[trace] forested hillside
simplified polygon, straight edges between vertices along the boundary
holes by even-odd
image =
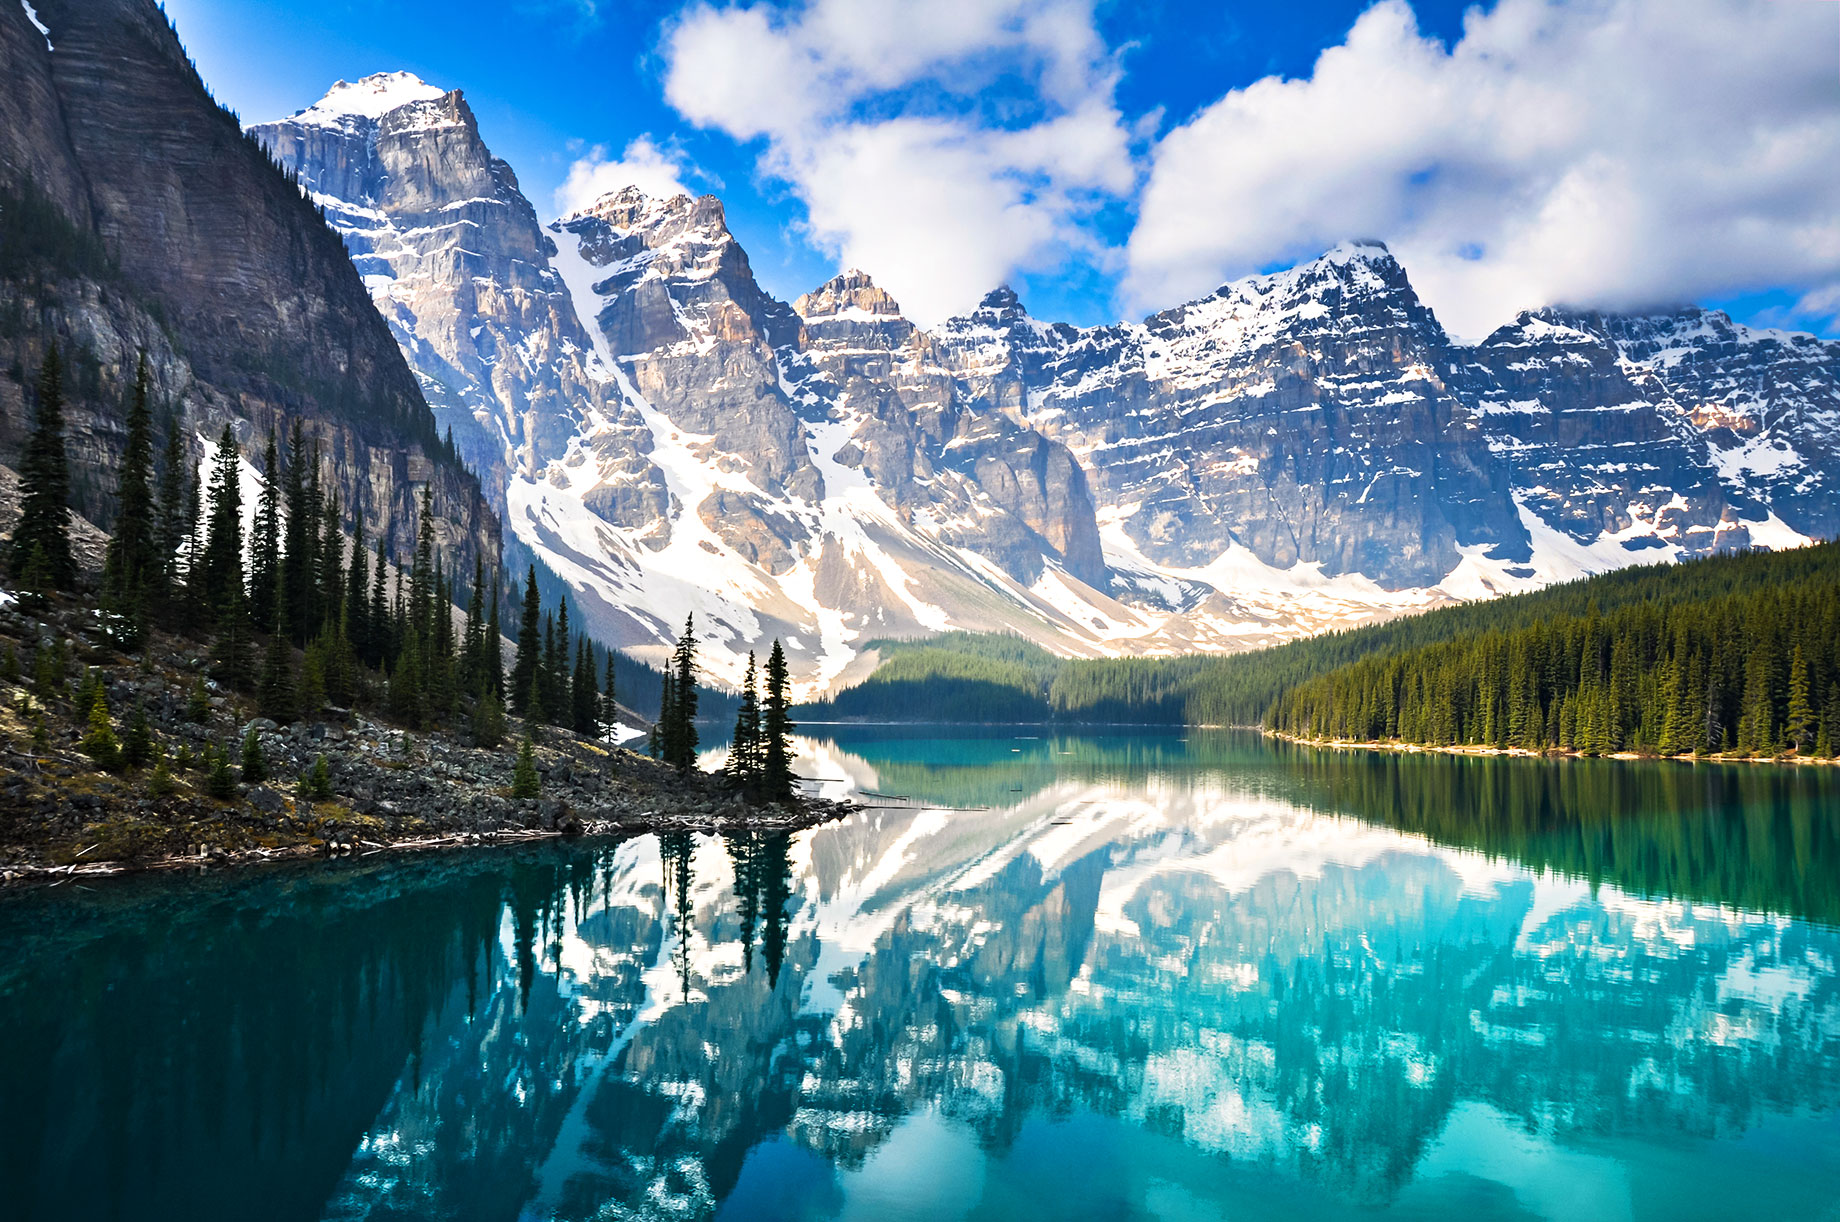
[[[1624,570],[1526,595],[1465,605],[1246,654],[1155,659],[1062,660],[1016,639],[953,634],[915,642],[878,642],[884,661],[867,681],[801,713],[808,719],[957,719],[1159,724],[1268,724],[1300,735],[1591,750],[1772,752],[1791,743],[1810,753],[1840,735],[1835,640],[1840,634],[1840,545],[1827,544],[1795,552],[1746,554]]]

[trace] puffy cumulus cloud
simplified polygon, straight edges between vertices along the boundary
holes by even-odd
[[[910,317],[928,324],[969,306],[1012,271],[1046,268],[1069,258],[1103,262],[1112,257],[1088,224],[1098,206],[1131,193],[1137,181],[1132,134],[1113,103],[1117,64],[1095,29],[1091,0],[814,0],[788,12],[757,5],[691,7],[664,33],[665,97],[687,119],[744,141],[760,140],[761,171],[788,184],[807,209],[809,236],[846,266],[864,267],[899,300]]]
[[[660,146],[647,135],[641,135],[629,143],[618,159],[609,159],[607,147],[596,145],[571,164],[565,180],[554,192],[553,201],[558,215],[567,215],[585,207],[604,195],[635,185],[648,196],[665,197],[691,193],[683,184],[687,168],[681,156],[674,150]]]
[[[1360,17],[1343,43],[1322,53],[1308,79],[1266,79],[1228,93],[1158,143],[1128,248],[1127,297],[1149,309],[1206,292],[1228,277],[1312,255],[1344,237],[1386,238],[1424,296],[1456,335],[1479,336],[1524,308],[1559,302],[1627,309],[1771,287],[1802,293],[1808,309],[1840,305],[1840,81],[1833,5],[1748,0],[1501,0],[1491,11],[1472,10],[1454,46],[1424,38],[1404,0],[1384,0]]]

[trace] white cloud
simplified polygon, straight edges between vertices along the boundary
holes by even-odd
[[[1229,93],[1165,137],[1156,148],[1128,253],[1127,297],[1144,309],[1171,305],[1252,269],[1309,256],[1345,237],[1386,238],[1424,296],[1454,333],[1477,336],[1525,308],[1556,301],[1624,308],[1774,287],[1804,294],[1810,306],[1840,301],[1840,77],[1833,5],[1756,0],[1507,0],[1467,15],[1463,35],[1450,49],[1421,35],[1404,0],[1385,0],[1360,17],[1343,44],[1323,52],[1307,80],[1268,78]]]
[[[566,215],[581,209],[603,196],[629,186],[637,186],[647,195],[661,197],[692,193],[683,184],[687,169],[681,157],[673,150],[659,146],[647,135],[641,135],[629,143],[619,158],[610,160],[605,146],[595,146],[571,164],[566,179],[554,192],[553,201],[558,215]]]
[[[813,0],[795,11],[700,5],[687,10],[664,35],[667,100],[689,120],[742,140],[762,140],[761,169],[788,183],[807,208],[810,237],[845,266],[863,266],[899,300],[910,317],[927,324],[966,307],[1014,270],[1047,267],[1069,257],[1107,259],[1086,223],[1097,203],[1129,194],[1136,182],[1129,131],[1112,100],[1117,66],[1093,25],[1092,0]]]

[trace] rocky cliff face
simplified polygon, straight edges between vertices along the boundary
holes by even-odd
[[[300,420],[321,442],[328,480],[348,513],[357,507],[402,550],[412,547],[418,484],[432,483],[444,544],[458,565],[497,548],[497,523],[470,474],[445,458],[420,388],[337,239],[313,206],[210,99],[164,16],[149,0],[48,0],[36,8],[43,34],[20,6],[0,6],[0,187],[35,204],[13,210],[13,221],[31,214],[63,235],[58,251],[14,251],[0,294],[7,320],[0,337],[13,377],[0,381],[0,408],[9,452],[30,418],[22,384],[49,338],[58,338],[73,361],[75,398],[70,414],[80,510],[107,520],[124,397],[139,350],[147,351],[159,400],[180,414],[188,434],[212,436],[229,420],[246,448]]]

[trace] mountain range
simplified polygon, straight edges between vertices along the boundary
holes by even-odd
[[[1241,649],[1454,601],[1521,590],[1638,561],[1804,543],[1840,525],[1840,344],[1740,325],[1696,307],[1625,316],[1554,308],[1528,312],[1473,346],[1451,340],[1383,243],[1352,241],[1289,271],[1250,277],[1139,322],[1086,328],[1039,321],[1006,286],[935,329],[918,327],[868,274],[849,270],[787,304],[762,289],[715,196],[651,198],[630,187],[546,224],[484,141],[463,95],[397,72],[340,84],[298,115],[249,129],[299,180],[341,234],[436,412],[502,505],[507,540],[560,575],[596,633],[646,658],[661,655],[688,613],[696,614],[712,671],[735,679],[743,650],[782,636],[806,691],[833,689],[873,666],[872,641],[952,628],[1016,633],[1073,657]]]
[[[1070,657],[1238,650],[1647,560],[1831,537],[1839,520],[1840,343],[1752,328],[1692,307],[1629,315],[1540,308],[1472,345],[1449,338],[1384,245],[1361,241],[1134,322],[1085,328],[1037,320],[1002,286],[965,315],[922,328],[866,273],[850,270],[787,303],[762,288],[716,197],[651,198],[630,187],[546,222],[486,143],[464,95],[397,72],[340,84],[289,119],[245,127],[213,102],[164,16],[147,0],[0,6],[0,458],[16,452],[30,421],[28,378],[49,333],[76,355],[70,415],[74,497],[87,517],[107,521],[135,354],[147,351],[157,400],[183,423],[193,461],[228,422],[246,453],[302,421],[321,445],[331,490],[400,556],[412,547],[417,489],[434,487],[442,548],[462,573],[476,553],[538,563],[570,592],[579,624],[641,658],[656,661],[692,613],[714,678],[737,680],[746,650],[784,639],[803,695],[836,689],[874,668],[874,642],[951,629],[1015,633]]]

